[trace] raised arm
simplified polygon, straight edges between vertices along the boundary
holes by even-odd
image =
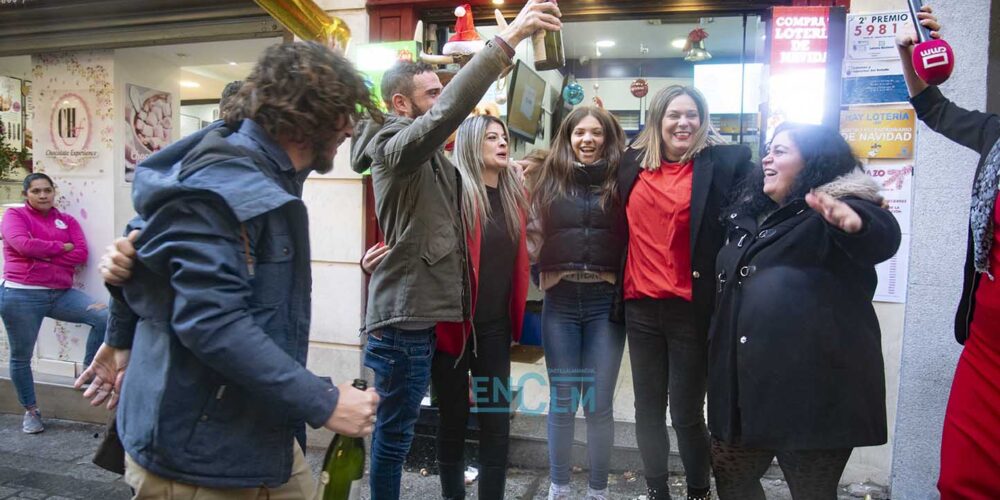
[[[506,67],[510,65],[512,59],[495,40],[490,40],[484,49],[465,66],[448,85],[431,109],[388,139],[383,150],[382,167],[392,173],[405,175],[416,171],[441,147],[475,107],[492,84]],[[529,0],[514,20],[498,35],[508,47],[514,48],[523,40],[540,29],[557,30],[562,27],[558,17],[560,13],[556,3],[543,0]]]
[[[956,142],[979,153],[988,145],[984,143],[988,137],[995,137],[1000,128],[1000,119],[997,115],[964,109],[947,99],[936,86],[930,86],[917,76],[912,63],[912,53],[917,40],[913,34],[899,35],[896,41],[905,80],[911,97],[910,101],[917,113],[917,117],[933,130]],[[941,26],[930,7],[925,5],[918,16],[922,25],[930,29],[932,38],[939,38]]]

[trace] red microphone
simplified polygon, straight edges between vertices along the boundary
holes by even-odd
[[[929,85],[939,85],[945,82],[951,75],[955,65],[954,52],[948,43],[940,39],[931,39],[930,30],[922,25],[917,17],[917,13],[921,11],[922,0],[908,0],[908,5],[920,42],[914,48],[912,56],[913,67],[918,76]]]

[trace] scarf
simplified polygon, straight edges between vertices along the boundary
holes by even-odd
[[[970,216],[970,224],[973,240],[974,260],[975,272],[984,273],[992,280],[994,276],[990,273],[989,264],[989,258],[994,237],[994,211],[1000,185],[1000,139],[998,139],[987,156],[981,173],[975,181],[972,197]]]

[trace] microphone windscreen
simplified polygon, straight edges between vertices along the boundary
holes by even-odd
[[[917,44],[913,51],[912,61],[915,71],[919,77],[929,85],[939,85],[945,82],[950,76],[954,68],[954,52],[948,43],[940,39],[934,39]]]

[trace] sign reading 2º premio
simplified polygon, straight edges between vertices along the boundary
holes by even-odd
[[[895,45],[895,37],[900,34],[911,34],[915,32],[910,14],[906,11],[866,14],[853,14],[847,16],[847,58],[856,60],[865,59],[882,59],[897,58],[898,54]]]

